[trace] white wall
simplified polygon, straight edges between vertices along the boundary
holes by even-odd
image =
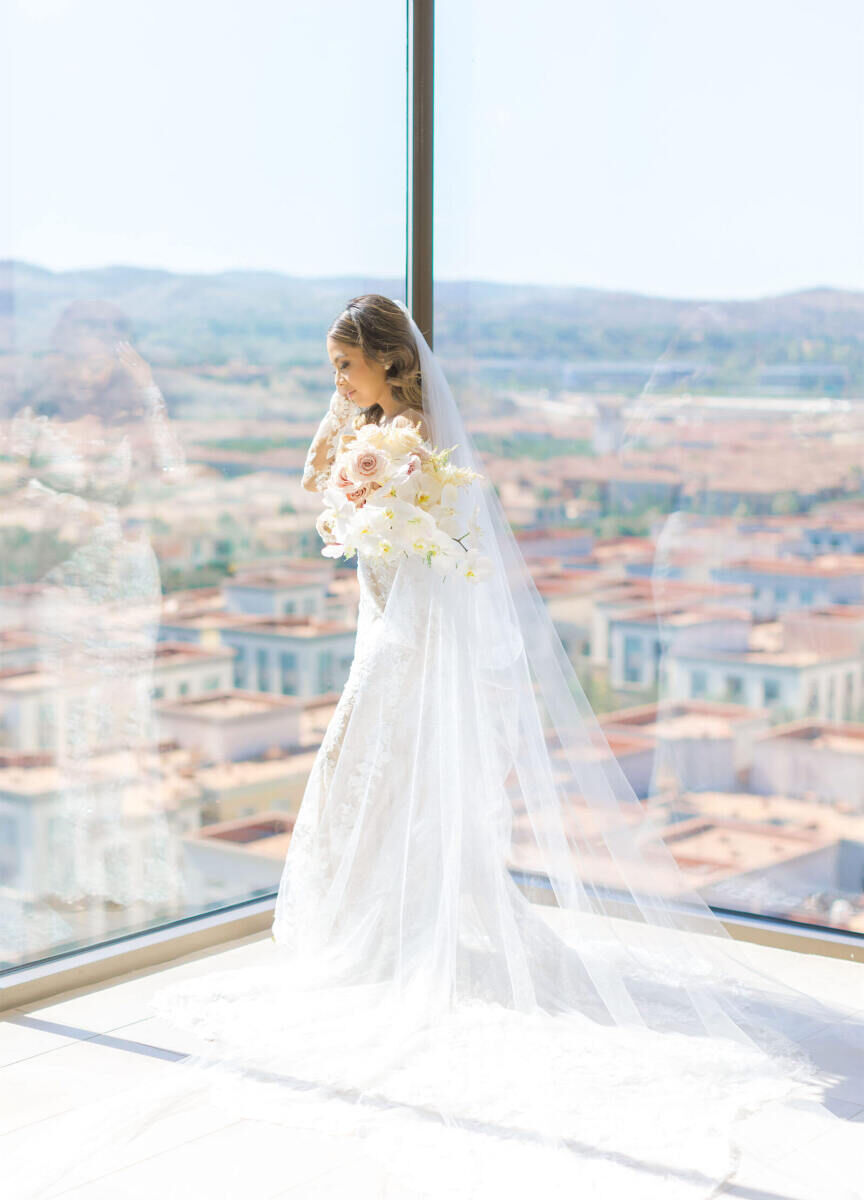
[[[199,751],[206,762],[241,761],[254,757],[275,746],[290,750],[300,744],[300,707],[281,705],[248,717],[230,721],[213,720],[196,713],[192,705],[188,711],[167,708],[158,712],[158,723],[161,737],[166,739],[175,738],[181,746]]]
[[[849,805],[860,812],[864,812],[864,753],[845,753],[839,750],[817,747],[806,739],[790,736],[763,739],[755,744],[751,780],[751,790],[760,794],[779,794],[801,799],[809,798],[832,805]]]

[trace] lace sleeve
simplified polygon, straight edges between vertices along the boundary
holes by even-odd
[[[330,401],[329,409],[323,418],[308,450],[301,482],[304,488],[310,491],[321,490],[327,487],[332,467],[336,454],[340,435],[351,428],[352,420],[360,409],[335,390]]]
[[[165,483],[174,483],[187,480],[188,468],[184,447],[168,417],[165,401],[161,390],[154,382],[141,388],[140,392],[145,408],[145,415],[151,439],[153,465]]]

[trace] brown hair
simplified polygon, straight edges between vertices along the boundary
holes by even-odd
[[[328,331],[328,337],[345,344],[358,347],[366,359],[390,365],[386,372],[386,380],[396,401],[422,413],[422,380],[419,356],[410,325],[404,311],[393,301],[384,295],[372,293],[362,295],[351,300],[343,311],[333,322]],[[379,404],[374,404],[361,413],[359,424],[378,423],[385,412]]]

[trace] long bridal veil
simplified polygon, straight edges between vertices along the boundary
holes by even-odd
[[[726,1194],[860,1200],[864,1192],[837,1155],[820,1154],[819,1141],[856,1135],[831,1096],[843,1096],[844,1071],[862,1073],[864,1022],[769,975],[746,943],[734,939],[700,894],[704,866],[676,851],[676,828],[667,811],[640,801],[594,716],[489,480],[459,490],[452,502],[493,566],[485,580],[438,574],[416,559],[358,565],[366,588],[382,596],[381,612],[362,611],[347,702],[314,767],[287,855],[276,904],[272,943],[253,965],[176,982],[154,996],[154,1011],[202,1040],[202,1046],[106,1106],[85,1106],[52,1138],[53,1161],[92,1171],[95,1154],[109,1164],[141,1159],[161,1122],[207,1113],[214,1122],[254,1122],[269,1131],[285,1166],[257,1195],[328,1196],[325,1168],[350,1170],[353,1194],[395,1197],[510,1197],[535,1189],[551,1196],[693,1200]],[[454,464],[484,472],[442,368],[407,309],[401,304],[418,347],[430,443],[451,450]],[[824,1031],[832,1035],[830,1063],[811,1051]]]

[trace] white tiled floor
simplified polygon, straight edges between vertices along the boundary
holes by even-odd
[[[132,1085],[166,1077],[178,1057],[202,1048],[193,1039],[150,1015],[147,1004],[152,993],[175,978],[262,962],[272,946],[266,933],[212,952],[204,952],[169,967],[134,973],[110,984],[11,1011],[0,1023],[0,1195],[3,1200],[47,1196],[76,1200],[145,1200],[231,1200],[235,1197],[251,1200],[337,1200],[366,1196],[394,1200],[420,1200],[421,1192],[393,1191],[380,1179],[371,1178],[369,1159],[349,1160],[343,1144],[336,1155],[332,1139],[312,1132],[286,1163],[277,1127],[262,1121],[237,1120],[215,1111],[183,1111],[117,1152],[116,1164],[93,1177],[86,1162],[42,1193],[3,1191],[3,1165],[10,1151],[44,1131],[45,1152],[50,1155],[53,1118],[75,1111],[82,1101],[106,1098]],[[864,1044],[860,1071],[849,1076],[849,1060],[842,1062],[844,1081],[831,1095],[831,1109],[844,1120],[827,1134],[809,1121],[806,1109],[784,1114],[781,1137],[767,1114],[765,1153],[791,1163],[819,1138],[833,1140],[818,1149],[833,1161],[846,1154],[859,1171],[864,1163]],[[766,948],[757,952],[768,971],[847,1014],[864,1014],[864,965]],[[761,1190],[757,1170],[724,1194],[759,1200],[777,1192]],[[831,1067],[832,1030],[813,1033],[825,1066]],[[831,1195],[814,1195],[814,1200],[832,1200]]]

